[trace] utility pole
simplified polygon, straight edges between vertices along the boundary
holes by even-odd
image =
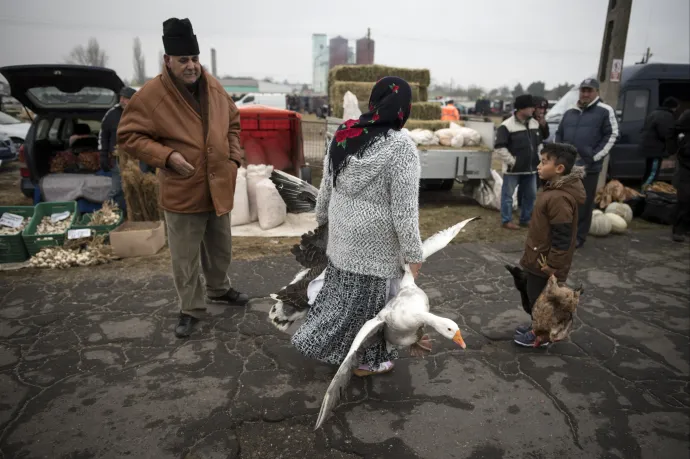
[[[632,6],[632,0],[609,0],[599,65],[598,76],[600,83],[600,98],[615,110],[617,109],[621,77],[630,17]],[[602,170],[598,179],[597,190],[605,185],[609,165],[610,155],[604,158]]]

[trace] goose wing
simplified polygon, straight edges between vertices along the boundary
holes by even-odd
[[[328,241],[328,225],[326,224],[318,227],[313,231],[308,232],[302,235],[300,243],[292,247],[291,252],[302,266],[306,268],[316,268],[325,269],[328,263],[326,252]]]
[[[274,170],[270,177],[279,193],[285,202],[290,213],[298,213],[314,211],[318,193],[318,189],[305,181],[281,171]]]
[[[315,426],[315,430],[321,427],[326,418],[336,405],[340,399],[342,391],[347,386],[353,370],[358,366],[358,351],[366,346],[371,340],[383,327],[385,323],[382,317],[377,316],[365,323],[356,336],[351,346],[349,351],[332,380],[323,399],[318,418]]]
[[[441,231],[433,235],[424,241],[422,246],[423,258],[425,260],[430,256],[435,253],[446,247],[455,236],[471,221],[480,219],[482,217],[474,217],[465,220],[451,227]]]

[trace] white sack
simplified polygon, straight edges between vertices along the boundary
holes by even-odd
[[[477,146],[482,143],[482,139],[481,134],[477,131],[473,129],[465,127],[460,127],[459,133],[463,135],[464,141],[464,146]]]
[[[415,130],[408,132],[413,141],[418,145],[439,145],[439,139],[432,131],[428,130],[419,129],[415,129]]]
[[[473,194],[473,198],[483,207],[500,211],[501,205],[501,195],[503,180],[496,170],[491,169],[492,178],[490,179],[481,180],[480,185],[475,188]],[[513,197],[513,210],[517,210],[518,206],[517,194],[518,188],[516,188]]]
[[[269,230],[279,226],[286,222],[287,215],[287,209],[286,205],[275,186],[275,185],[268,177],[258,182],[256,186],[256,195],[258,206],[258,215],[259,225],[262,230]]]
[[[343,103],[344,111],[343,118],[344,120],[357,119],[362,115],[361,111],[359,107],[357,98],[351,91],[347,91],[343,98]]]
[[[455,134],[451,141],[451,146],[455,148],[459,148],[464,146],[464,144],[465,140],[463,135],[461,134]]]
[[[439,139],[440,144],[444,146],[450,146],[453,138],[457,130],[447,128],[445,129],[438,130],[434,133]]]
[[[273,171],[273,166],[268,165],[249,165],[247,168],[247,189],[249,208],[250,222],[254,222],[258,220],[258,202],[256,190],[257,184],[262,180],[270,177]]]
[[[238,170],[234,195],[234,200],[233,209],[230,215],[231,222],[231,226],[238,226],[247,224],[251,222],[247,186],[247,170],[241,166]]]

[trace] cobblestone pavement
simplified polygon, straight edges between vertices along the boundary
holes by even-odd
[[[176,340],[172,332],[176,320],[175,293],[169,273],[117,269],[117,265],[78,273],[22,271],[0,274],[0,457],[7,459],[34,458],[349,458],[687,458],[689,443],[690,249],[670,242],[667,233],[649,232],[591,241],[577,253],[570,284],[584,283],[585,287],[571,340],[543,349],[519,349],[512,341],[514,326],[527,320],[503,263],[518,261],[521,247],[515,244],[493,245],[466,244],[448,247],[425,265],[419,282],[431,299],[432,310],[459,322],[469,349],[463,352],[451,342],[435,341],[433,355],[423,359],[401,358],[392,374],[366,379],[353,378],[344,400],[320,432],[312,431],[321,400],[335,368],[304,359],[290,346],[289,337],[267,324],[268,294],[286,283],[298,268],[289,257],[234,264],[234,284],[255,297],[246,308],[209,307],[209,314],[189,340]]]

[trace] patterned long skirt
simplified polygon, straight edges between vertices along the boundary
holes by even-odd
[[[346,356],[355,337],[365,322],[375,317],[385,305],[389,295],[390,281],[384,278],[357,274],[341,270],[329,263],[325,276],[324,284],[309,311],[304,322],[293,336],[291,342],[303,355],[329,364],[340,365]],[[397,350],[388,353],[382,331],[377,340],[362,353],[361,364],[367,364],[373,371],[382,362],[398,358]]]

